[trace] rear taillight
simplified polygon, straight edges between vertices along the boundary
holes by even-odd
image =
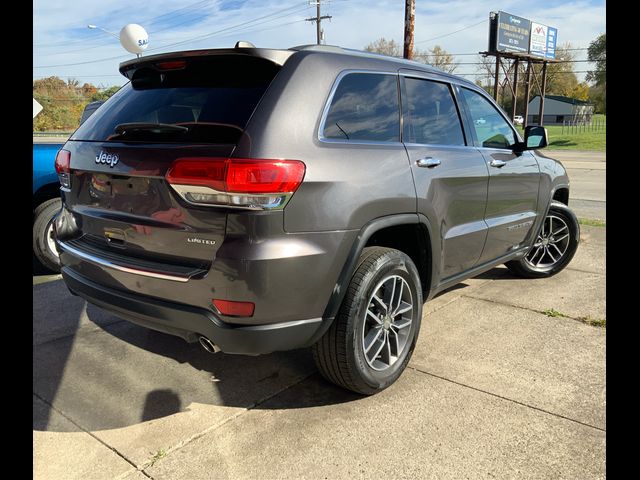
[[[205,205],[223,205],[259,209],[274,209],[283,208],[288,200],[302,182],[305,172],[305,163],[296,160],[239,159],[233,158],[180,158],[173,163],[166,175],[166,180],[185,200],[191,203]]]
[[[55,160],[55,169],[58,175],[59,181],[62,187],[66,188],[70,188],[70,161],[71,153],[66,150],[62,149],[58,151]]]

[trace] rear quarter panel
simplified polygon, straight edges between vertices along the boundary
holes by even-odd
[[[377,144],[324,142],[318,139],[318,130],[324,108],[338,74],[345,70],[364,70],[397,73],[397,68],[387,62],[344,55],[331,55],[319,53],[298,52],[289,59],[263,98],[252,118],[236,151],[236,155],[258,158],[281,158],[302,160],[307,166],[304,181],[285,209],[284,228],[288,232],[352,230],[361,228],[372,219],[396,213],[416,213],[415,190],[406,152],[401,143]]]

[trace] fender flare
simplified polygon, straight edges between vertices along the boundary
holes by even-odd
[[[402,225],[424,225],[428,231],[430,247],[434,245],[433,230],[427,218],[423,215],[415,213],[407,213],[405,214],[396,214],[377,218],[372,220],[363,226],[354,241],[344,266],[342,269],[324,312],[323,317],[329,326],[338,313],[339,308],[346,293],[347,287],[357,268],[357,262],[365,246],[373,234],[385,228]],[[436,263],[433,258],[429,263],[431,267],[429,287],[432,287]]]

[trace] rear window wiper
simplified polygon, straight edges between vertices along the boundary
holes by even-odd
[[[145,131],[155,133],[168,133],[166,132],[184,133],[188,132],[190,128],[183,126],[170,124],[156,123],[150,123],[137,122],[133,123],[123,123],[116,126],[114,130],[116,134],[121,135],[127,132]]]

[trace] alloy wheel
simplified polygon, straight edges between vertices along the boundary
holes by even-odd
[[[401,357],[408,345],[415,310],[411,290],[406,280],[397,274],[386,277],[377,284],[368,302],[362,334],[362,345],[366,361],[372,369],[379,371],[385,370],[395,364]]]
[[[533,246],[524,259],[533,269],[547,269],[552,267],[562,260],[567,252],[570,240],[570,231],[568,225],[561,217],[554,215],[548,215],[543,222],[542,228]]]
[[[55,258],[58,258],[59,256],[55,243],[55,239],[53,227],[53,220],[47,225],[46,236],[46,243],[48,249]]]

